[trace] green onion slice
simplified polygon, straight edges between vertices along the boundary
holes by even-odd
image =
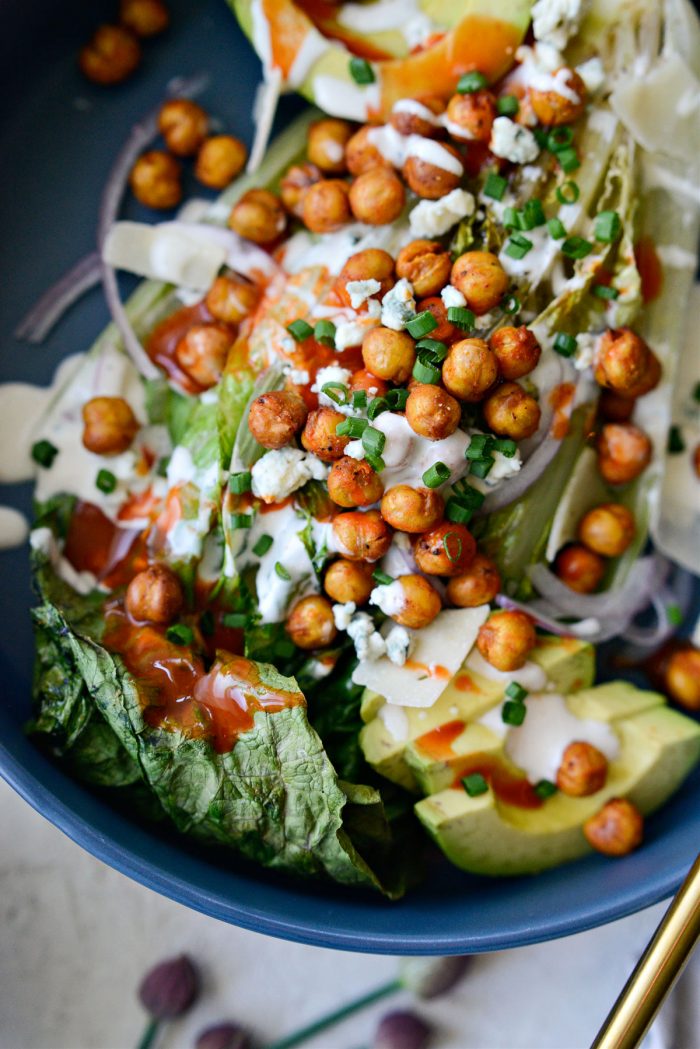
[[[490,172],[487,177],[483,187],[483,192],[484,196],[500,201],[505,194],[508,184],[507,179],[492,172]]]
[[[252,549],[255,555],[261,557],[270,550],[273,544],[273,538],[268,534],[262,534],[258,539]]]
[[[372,579],[379,585],[389,585],[394,582],[394,577],[378,569],[372,572]]]
[[[463,330],[468,332],[473,330],[475,323],[474,313],[466,307],[458,306],[448,307],[447,314],[448,321]]]
[[[569,358],[575,354],[577,347],[577,341],[575,337],[563,332],[558,332],[554,340],[553,345],[554,350],[561,355]]]
[[[252,481],[252,476],[250,471],[244,471],[231,474],[229,480],[229,487],[234,494],[243,494],[251,489]]]
[[[572,180],[564,181],[557,189],[556,194],[557,198],[560,203],[566,205],[576,203],[579,198],[580,192],[579,188],[576,182]]]
[[[194,633],[191,627],[185,624],[173,624],[166,631],[166,638],[170,641],[178,645],[190,645],[194,639]]]
[[[297,341],[300,342],[310,337],[314,334],[314,330],[307,322],[302,319],[298,319],[287,325],[287,330],[292,337]]]
[[[105,494],[111,494],[117,487],[117,479],[113,473],[106,469],[100,469],[97,474],[95,483],[97,488]]]
[[[423,473],[422,478],[423,484],[430,489],[434,489],[442,485],[449,479],[451,472],[445,463],[438,461],[433,464]]]
[[[333,381],[323,384],[321,389],[323,393],[331,399],[335,403],[339,405],[344,405],[348,403],[348,396],[349,392],[346,385],[337,381]]]
[[[221,618],[222,624],[226,627],[236,629],[244,628],[247,623],[247,616],[243,613],[229,612],[223,614]]]
[[[519,99],[514,95],[504,95],[497,99],[497,111],[499,115],[511,117],[515,116],[519,110]]]
[[[467,794],[471,797],[475,797],[488,792],[488,783],[482,774],[477,771],[466,776],[462,779],[462,783]]]
[[[288,570],[280,561],[275,563],[274,569],[277,576],[283,580],[287,581],[291,581],[291,576]]]
[[[313,334],[316,341],[331,348],[335,348],[336,326],[332,321],[325,319],[320,319],[315,325]]]
[[[406,329],[413,338],[419,339],[428,334],[438,327],[438,323],[432,313],[428,310],[424,310],[411,319],[406,325]]]
[[[488,80],[483,74],[478,71],[471,71],[462,75],[458,81],[456,91],[461,94],[474,93],[485,88],[488,84]]]
[[[363,58],[354,56],[349,60],[349,70],[352,77],[355,82],[360,85],[365,85],[373,83],[376,80],[373,68],[367,60]]]
[[[58,452],[58,448],[47,440],[41,440],[34,443],[31,449],[31,455],[34,461],[44,468],[50,468]]]
[[[362,434],[362,443],[364,451],[369,454],[375,456],[381,456],[386,440],[386,435],[381,431],[367,424]]]

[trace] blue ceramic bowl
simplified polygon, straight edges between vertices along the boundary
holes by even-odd
[[[700,777],[696,776],[660,814],[649,820],[646,846],[628,858],[613,863],[597,855],[537,877],[500,881],[465,876],[436,855],[425,884],[399,903],[390,904],[372,895],[284,879],[244,863],[234,855],[211,854],[175,834],[136,823],[70,779],[25,738],[22,728],[28,716],[32,655],[29,613],[31,601],[26,548],[0,554],[0,663],[3,715],[0,749],[0,772],[28,803],[93,855],[152,889],[220,919],[258,931],[322,946],[391,953],[436,954],[474,952],[517,946],[586,929],[651,905],[674,892],[694,857],[700,837]],[[32,348],[15,342],[11,331],[40,293],[95,244],[96,202],[114,155],[135,121],[161,100],[169,77],[209,70],[212,79],[202,101],[231,131],[249,139],[251,102],[259,74],[259,65],[222,0],[170,1],[174,21],[169,34],[146,45],[143,67],[129,83],[114,89],[93,89],[75,72],[75,52],[99,21],[112,20],[116,4],[48,3],[2,2],[0,152],[4,162],[0,198],[0,381],[23,379],[46,383],[62,356],[85,349],[108,320],[101,292],[91,294],[63,320],[46,344]],[[4,487],[0,500],[30,511],[30,486]],[[289,99],[280,115],[283,121],[299,103]]]

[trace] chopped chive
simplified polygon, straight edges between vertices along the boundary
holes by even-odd
[[[519,99],[514,95],[504,95],[497,99],[497,111],[499,115],[511,117],[515,116],[519,110]]]
[[[469,444],[465,450],[465,458],[469,460],[478,460],[488,454],[493,446],[494,438],[488,434],[474,434],[470,439]]]
[[[611,210],[601,212],[596,216],[595,227],[595,239],[601,242],[608,243],[615,241],[621,233],[622,227],[622,222],[618,212]]]
[[[406,325],[406,329],[413,338],[419,339],[428,334],[438,327],[438,323],[432,313],[428,310],[424,310],[411,319]]]
[[[505,694],[508,698],[517,702],[521,702],[528,696],[528,690],[522,687],[519,683],[514,681],[510,683],[505,690]]]
[[[525,237],[519,234],[512,234],[505,249],[507,255],[512,258],[518,260],[523,258],[533,247],[532,241]]]
[[[558,187],[556,191],[557,200],[562,204],[567,205],[576,203],[580,194],[579,188],[576,182],[572,180],[567,180]]]
[[[546,128],[537,126],[532,129],[532,132],[538,144],[541,149],[546,149],[548,141],[548,131]]]
[[[303,341],[313,335],[314,331],[312,327],[307,322],[302,319],[298,319],[287,325],[287,330],[297,342]]]
[[[344,405],[348,403],[348,387],[341,382],[334,381],[323,384],[321,391],[335,403],[339,405]]]
[[[386,397],[374,397],[370,403],[367,411],[368,417],[371,421],[375,419],[384,412],[389,410],[390,406]]]
[[[529,230],[544,225],[546,220],[542,203],[539,199],[534,198],[526,202],[522,211],[524,225],[523,228]]]
[[[262,534],[258,539],[253,547],[253,552],[256,556],[261,557],[270,550],[273,544],[273,538],[268,534]]]
[[[366,59],[355,56],[349,60],[349,70],[352,77],[355,82],[360,85],[372,84],[375,80],[375,74],[373,68]]]
[[[416,343],[416,351],[427,351],[429,358],[437,362],[445,359],[448,353],[448,347],[444,342],[428,338],[424,338]]]
[[[506,230],[515,229],[519,229],[519,213],[517,209],[511,206],[507,206],[504,211],[503,218],[503,225]]]
[[[166,638],[170,641],[178,645],[190,645],[194,639],[194,633],[191,627],[185,624],[173,624],[166,631]]]
[[[540,779],[534,786],[534,793],[540,798],[544,800],[556,794],[558,789],[552,781],[545,779]]]
[[[245,513],[233,513],[231,516],[231,528],[250,528],[252,523],[252,515]]]
[[[365,409],[367,406],[367,391],[363,389],[352,391],[351,405],[355,409]]]
[[[336,327],[334,323],[329,320],[323,319],[316,322],[313,333],[316,341],[331,348],[335,348]]]
[[[457,93],[464,94],[473,93],[483,89],[487,86],[488,80],[483,74],[478,71],[471,71],[462,75],[459,79],[456,89]]]
[[[231,491],[235,494],[243,494],[251,489],[252,479],[251,471],[235,472],[229,476],[229,484]]]
[[[355,418],[347,418],[336,425],[336,434],[339,436],[348,436],[354,439],[358,439],[362,437],[365,429],[368,425],[366,420]]]
[[[527,711],[527,707],[523,702],[519,701],[508,700],[503,705],[501,712],[502,721],[506,724],[513,726],[519,726],[523,724]]]
[[[394,582],[394,577],[378,569],[375,569],[372,574],[372,579],[379,585],[389,585]]]
[[[97,488],[104,493],[107,494],[113,493],[117,486],[117,479],[113,473],[106,469],[100,469],[97,474],[95,482]]]
[[[481,773],[475,772],[466,776],[462,779],[462,783],[467,794],[471,797],[475,797],[488,792],[488,783]]]
[[[433,464],[423,473],[422,478],[423,484],[430,489],[434,489],[445,483],[449,479],[451,472],[445,463],[438,461]]]
[[[474,313],[466,307],[458,306],[448,307],[447,314],[448,321],[463,330],[468,332],[473,330],[475,323]]]
[[[467,506],[456,497],[452,497],[447,500],[445,511],[445,515],[446,519],[453,523],[461,524],[465,524],[469,523],[474,513],[474,509]]]
[[[570,146],[573,140],[574,134],[572,129],[567,126],[559,126],[549,131],[547,139],[547,147],[550,152],[557,153]]]
[[[500,452],[505,458],[511,458],[515,456],[517,449],[517,445],[515,440],[504,438],[494,440],[493,445],[493,450]]]
[[[483,195],[499,201],[502,200],[507,188],[507,179],[492,172],[487,175],[483,188]]]
[[[574,355],[577,349],[577,342],[576,338],[567,333],[562,332],[558,332],[554,340],[553,345],[554,350],[561,355],[566,357],[570,357]]]
[[[371,426],[367,425],[363,431],[362,436],[362,443],[364,451],[374,456],[381,456],[386,440],[386,435],[381,431]]]
[[[669,454],[678,454],[684,452],[686,447],[680,426],[674,425],[669,430],[667,450]]]
[[[247,616],[243,613],[228,612],[222,616],[222,624],[226,627],[236,629],[245,627],[247,623]]]
[[[553,239],[557,240],[565,238],[566,234],[566,230],[561,220],[555,217],[548,220],[547,225],[549,233]]]
[[[593,245],[588,241],[578,236],[573,236],[565,239],[561,246],[561,252],[566,256],[575,260],[581,259],[587,256],[593,249]]]
[[[199,624],[200,631],[204,637],[211,637],[215,632],[215,625],[216,627],[214,616],[211,610],[207,609],[200,617]]]
[[[443,547],[450,562],[455,563],[461,558],[463,550],[462,538],[454,532],[447,532],[443,538]],[[451,552],[449,541],[451,539],[456,541],[453,544],[453,549]]]
[[[510,315],[518,313],[521,307],[520,301],[514,294],[506,297],[503,303],[503,308],[506,313]]]
[[[671,604],[666,607],[666,615],[669,623],[674,626],[680,626],[683,621],[683,614],[681,608],[676,604]]]
[[[35,462],[45,468],[50,468],[55,458],[58,453],[58,449],[49,440],[41,440],[33,444],[31,451],[31,455]]]
[[[287,581],[291,581],[291,576],[289,572],[285,566],[281,562],[277,561],[274,566],[275,572],[280,579]]]
[[[493,457],[488,456],[481,459],[476,460],[471,463],[470,470],[471,475],[480,479],[485,478],[488,474],[493,466],[495,461]]]
[[[386,395],[386,402],[392,410],[404,411],[410,392],[409,390],[403,387],[400,387],[389,390]]]
[[[441,373],[440,368],[427,361],[417,358],[414,365],[412,373],[413,377],[420,383],[427,384],[436,384],[440,381]]]
[[[167,471],[170,460],[170,456],[162,456],[158,461],[156,468],[156,475],[160,477],[167,477]]]
[[[385,463],[381,456],[376,456],[370,453],[365,453],[365,461],[369,463],[373,470],[378,473],[382,472],[385,468]]]
[[[572,146],[564,149],[557,151],[555,155],[563,171],[568,174],[578,169],[581,163],[576,151]]]
[[[618,289],[605,285],[597,284],[592,287],[592,294],[599,299],[608,300],[614,300],[618,298],[619,294]]]

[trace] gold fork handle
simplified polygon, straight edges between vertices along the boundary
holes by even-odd
[[[700,859],[699,855],[605,1021],[590,1049],[637,1049],[658,1011],[681,973],[700,937]]]

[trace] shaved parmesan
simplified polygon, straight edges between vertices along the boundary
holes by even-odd
[[[677,53],[665,55],[644,77],[631,75],[620,78],[609,99],[613,110],[638,143],[650,152],[658,152],[694,163],[700,148],[700,84],[689,67]]]
[[[489,615],[489,606],[485,605],[478,608],[446,610],[440,613],[432,623],[423,629],[412,632],[413,644],[411,655],[403,666],[395,665],[386,657],[371,661],[360,661],[351,678],[355,684],[363,685],[384,696],[389,704],[410,707],[430,707],[436,702],[473,647],[480,627]]]
[[[226,258],[226,252],[222,245],[203,241],[176,224],[165,223],[154,226],[135,222],[117,222],[109,230],[103,248],[103,259],[108,265],[146,277],[200,290],[208,289]]]

